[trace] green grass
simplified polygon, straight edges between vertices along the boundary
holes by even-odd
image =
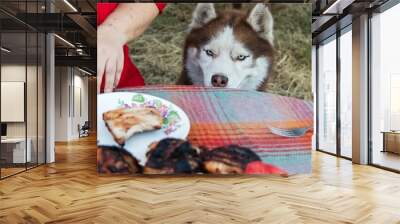
[[[271,8],[275,23],[274,32],[275,37],[276,57],[273,72],[273,76],[268,85],[266,91],[282,95],[295,97],[308,100],[312,99],[311,88],[311,4],[273,4]],[[140,70],[144,77],[146,84],[174,84],[181,73],[182,65],[182,50],[187,27],[190,22],[192,12],[196,4],[173,3],[169,5],[160,16],[156,18],[152,24],[141,37],[129,44],[131,49],[131,56],[134,62]],[[218,5],[217,9],[225,7],[231,7],[231,3],[226,5]],[[245,6],[245,8],[253,6]]]

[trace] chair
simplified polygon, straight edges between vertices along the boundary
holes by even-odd
[[[85,122],[81,127],[78,123],[78,128],[79,138],[84,137],[90,136],[89,135],[90,125],[89,121],[85,121]]]

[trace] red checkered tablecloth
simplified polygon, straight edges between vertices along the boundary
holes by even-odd
[[[236,144],[250,148],[254,151],[266,162],[282,167],[290,173],[305,173],[311,171],[311,139],[313,131],[313,104],[308,101],[261,92],[244,90],[207,88],[191,86],[147,86],[128,89],[122,89],[118,91],[128,91],[145,93],[169,100],[183,109],[189,117],[191,124],[191,129],[188,138],[192,143],[212,148],[230,144]],[[273,127],[286,128],[306,127],[310,128],[305,135],[298,137],[284,137],[273,134],[269,128],[272,124]]]

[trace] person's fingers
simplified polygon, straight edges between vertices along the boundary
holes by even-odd
[[[104,73],[99,74],[98,72],[97,77],[97,93],[100,94],[101,92],[101,83],[103,79],[103,75]]]
[[[122,51],[118,56],[117,61],[116,73],[114,85],[115,89],[118,85],[121,78],[123,68],[124,64],[124,55]]]
[[[105,58],[103,56],[99,56],[102,54],[98,54],[97,57],[97,90],[99,94],[101,91],[101,85],[103,78],[103,77],[105,70]]]
[[[105,92],[112,92],[113,90],[115,78],[116,68],[116,61],[115,57],[110,57],[106,63],[105,76]]]

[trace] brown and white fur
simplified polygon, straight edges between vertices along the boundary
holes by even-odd
[[[183,70],[180,78],[177,84],[209,86],[255,90],[264,90],[267,81],[270,75],[273,59],[274,48],[273,47],[273,19],[268,7],[261,3],[257,4],[248,12],[244,12],[240,10],[229,10],[217,13],[212,3],[199,3],[193,13],[192,21],[189,27],[189,33],[186,39],[184,48],[183,65]]]

